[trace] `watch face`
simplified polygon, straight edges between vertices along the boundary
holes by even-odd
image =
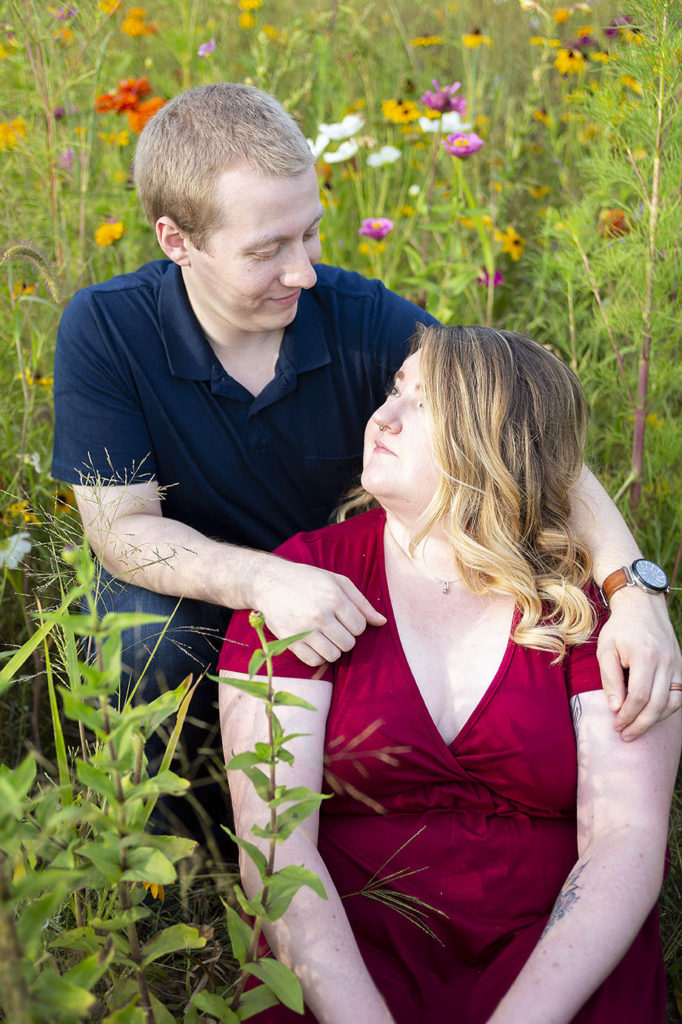
[[[668,585],[668,579],[663,569],[655,563],[646,559],[637,559],[632,566],[632,570],[634,574],[645,586],[657,591],[663,591],[667,589]]]

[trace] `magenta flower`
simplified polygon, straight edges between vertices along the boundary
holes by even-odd
[[[488,287],[490,283],[490,277],[486,268],[482,268],[480,273],[476,279],[478,284],[483,286]],[[495,271],[492,283],[494,288],[505,282],[505,279],[498,269]]]
[[[359,232],[361,235],[378,240],[382,239],[394,228],[394,224],[389,218],[369,218],[363,220]]]
[[[215,51],[216,45],[215,38],[212,37],[209,42],[203,43],[200,45],[197,52],[199,57],[202,58],[207,56],[211,53]]]
[[[607,37],[613,37],[618,35],[621,28],[629,24],[631,20],[628,15],[621,14],[616,16],[610,24],[609,26],[604,29],[604,32]]]
[[[53,17],[63,21],[75,16],[77,12],[75,9],[63,7],[58,7],[60,8],[49,10]]]
[[[455,82],[448,86],[440,87],[437,80],[431,80],[436,92],[431,92],[427,91],[421,98],[421,102],[428,107],[438,112],[443,113],[455,111],[462,117],[466,116],[467,106],[467,101],[462,97],[455,97],[455,93],[461,88],[461,82]]]
[[[450,155],[460,158],[465,158],[478,151],[484,144],[483,140],[475,133],[458,132],[447,136],[447,138],[441,142]]]
[[[70,147],[59,155],[58,164],[61,169],[68,170],[72,170],[74,158],[73,149]]]

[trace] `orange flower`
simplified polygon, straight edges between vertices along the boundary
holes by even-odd
[[[147,122],[165,105],[166,101],[160,97],[154,97],[149,100],[141,104],[135,109],[128,110],[127,116],[129,125],[132,131],[138,134],[142,131]]]
[[[127,79],[121,80],[115,93],[104,93],[97,97],[95,103],[97,112],[114,111],[118,113],[138,109],[140,102],[151,90],[148,78],[144,77],[137,79]]]
[[[601,209],[597,228],[598,234],[602,237],[618,237],[629,233],[631,229],[629,225],[623,210],[618,208]]]

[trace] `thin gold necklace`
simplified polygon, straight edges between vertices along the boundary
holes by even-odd
[[[400,551],[419,572],[426,577],[438,582],[441,586],[441,592],[446,595],[448,594],[450,585],[456,581],[455,579],[448,580],[440,577],[429,572],[419,564],[409,552],[405,550],[395,536],[386,520],[386,528],[390,536]]]

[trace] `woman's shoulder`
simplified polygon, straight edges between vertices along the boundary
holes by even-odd
[[[368,511],[339,523],[332,524],[317,530],[296,534],[275,550],[275,554],[292,561],[304,562],[334,571],[347,572],[349,563],[372,557],[383,534],[385,514],[381,508],[373,508]]]

